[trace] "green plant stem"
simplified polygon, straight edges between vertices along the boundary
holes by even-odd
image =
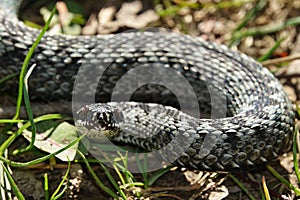
[[[262,62],[268,59],[272,56],[275,51],[275,50],[279,48],[281,43],[286,39],[286,37],[282,37],[284,38],[281,38],[277,41],[276,42],[267,53],[263,55],[257,59],[258,62]]]
[[[298,127],[299,126],[295,125],[294,135],[293,142],[293,159],[295,171],[295,173],[299,184],[300,182],[300,174],[299,170],[298,157],[298,147],[297,149],[298,134],[299,132]]]
[[[20,128],[13,134],[7,139],[4,141],[0,147],[0,156],[2,156],[4,152],[13,141],[27,128],[31,126],[31,124],[32,123],[28,122],[25,124]],[[62,115],[58,114],[48,114],[50,115],[46,115],[38,117],[34,120],[35,123],[47,120],[54,119],[62,119],[63,117]]]
[[[162,176],[168,172],[170,171],[170,169],[174,166],[168,166],[168,167],[161,169],[153,174],[153,175],[148,178],[148,183],[147,181],[148,186],[152,186],[156,180],[157,180]]]
[[[28,162],[23,163],[19,162],[12,161],[2,156],[0,156],[0,160],[9,165],[13,167],[26,167],[37,164],[49,159],[54,156],[64,151],[80,141],[84,136],[85,138],[85,134],[83,135],[69,143],[69,144],[53,153],[47,155],[36,159]]]
[[[29,121],[27,120],[22,120],[16,119],[18,120],[6,119],[0,119],[0,123],[5,124],[5,123],[9,124],[14,123],[21,123]]]
[[[27,151],[33,148],[36,136],[36,126],[33,118],[33,114],[31,109],[29,97],[28,90],[28,81],[29,77],[33,70],[36,65],[34,64],[28,71],[24,79],[24,86],[26,87],[23,87],[24,91],[23,90],[24,96],[24,100],[25,106],[29,120],[32,131],[32,135],[30,143],[27,147],[19,150],[20,153],[23,152]]]
[[[269,171],[280,181],[285,185],[292,190],[298,195],[300,195],[300,189],[294,186],[288,181],[281,176],[277,171],[268,164],[266,166]]]
[[[116,199],[119,199],[119,196],[112,191],[103,184],[102,182],[97,176],[94,171],[91,167],[89,163],[83,154],[78,150],[79,151],[77,151],[80,156],[83,160],[85,164],[92,176],[95,180],[98,185],[101,189],[112,197]]]
[[[115,188],[119,193],[123,199],[127,199],[126,196],[123,191],[119,186],[109,171],[106,166],[99,161],[99,163],[104,170],[106,175]],[[123,167],[116,162],[114,162],[109,158],[101,151],[101,152],[104,157],[113,167],[115,171],[118,175],[120,179],[122,184],[126,182],[125,181],[120,171],[117,166],[119,166],[119,168],[124,169]],[[122,161],[122,157],[121,155],[121,159]]]
[[[67,183],[61,193],[58,193],[63,185],[67,179],[68,176],[70,172],[71,164],[69,158],[68,160],[68,167],[66,172],[62,180],[57,188],[54,192],[51,197],[51,199],[57,199],[65,192],[67,188]]]
[[[243,19],[234,30],[233,32],[235,32],[241,30],[251,19],[255,17],[256,13],[262,9],[266,4],[266,0],[259,0],[257,4],[247,13]]]
[[[11,185],[12,189],[14,193],[18,199],[19,200],[25,200],[25,199],[23,195],[17,186],[12,177],[10,173],[5,166],[6,165],[4,165],[1,163],[3,170],[4,168],[5,174],[6,174],[9,181]]]
[[[251,200],[255,200],[255,197],[250,193],[246,187],[244,187],[244,186],[236,177],[229,173],[229,174],[228,176],[242,189],[247,195]]]
[[[49,200],[49,186],[48,188],[49,185],[48,180],[48,176],[46,172],[44,175],[44,186],[45,200]]]
[[[276,32],[281,30],[287,27],[291,26],[295,26],[300,24],[300,17],[295,17],[289,19],[283,23],[275,25],[270,26],[270,25],[258,27],[251,28],[246,30],[247,31],[238,31],[234,33],[231,41],[229,45],[230,46],[231,46],[238,41],[243,38],[249,36],[264,35]]]
[[[50,16],[45,25],[38,36],[36,40],[31,47],[28,52],[22,65],[22,66],[19,79],[19,86],[17,103],[16,108],[16,113],[13,119],[18,119],[19,117],[22,100],[23,94],[22,96],[23,91],[24,79],[27,69],[29,63],[34,51],[38,45],[44,35],[48,29],[51,21],[56,11],[56,10],[55,6],[52,11]]]
[[[136,159],[137,165],[142,176],[145,184],[144,183],[144,187],[146,190],[149,185],[148,175],[147,173],[148,165],[147,158],[147,154],[144,153],[143,156],[143,166],[141,163],[139,157],[138,159],[138,155],[136,155]]]
[[[19,72],[15,72],[17,73],[10,74],[1,79],[0,80],[0,85],[4,83],[6,81],[10,79],[19,75]]]

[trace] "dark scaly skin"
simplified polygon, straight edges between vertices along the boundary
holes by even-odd
[[[112,140],[139,146],[149,151],[159,149],[177,137],[182,138],[176,145],[171,145],[168,151],[163,150],[159,153],[168,161],[168,157],[178,157],[177,164],[198,169],[227,171],[239,168],[253,169],[266,163],[289,149],[294,125],[294,113],[291,104],[278,81],[271,73],[246,55],[230,50],[226,47],[187,36],[171,33],[163,33],[125,33],[114,35],[83,37],[77,37],[46,34],[39,45],[32,60],[37,66],[30,79],[30,90],[31,98],[47,101],[63,99],[70,100],[76,75],[80,67],[86,74],[78,86],[91,85],[96,81],[90,78],[95,73],[92,66],[97,66],[100,71],[109,66],[100,80],[97,99],[102,102],[109,101],[111,92],[117,80],[130,69],[134,69],[141,65],[149,66],[156,64],[176,71],[188,80],[197,94],[197,101],[201,102],[200,109],[204,110],[210,106],[209,92],[207,88],[203,87],[203,83],[209,82],[215,90],[219,92],[226,101],[226,116],[218,119],[198,119],[199,116],[191,116],[169,107],[159,106],[153,106],[141,103],[124,103],[114,106],[107,104],[101,104],[87,105],[77,113],[77,124],[86,126],[90,129],[98,129],[97,124],[103,125],[102,132],[109,133]],[[19,71],[22,62],[30,46],[36,38],[38,31],[27,27],[17,20],[15,13],[19,3],[14,1],[2,0],[0,7],[0,78]],[[141,101],[152,101],[169,104],[174,104],[164,88],[148,89],[142,88],[136,92],[135,99]],[[158,131],[156,136],[143,138],[133,130],[131,136],[121,128],[120,123],[124,128],[135,127],[142,132],[150,126]],[[8,93],[17,89],[16,78],[6,82],[0,91]],[[126,123],[121,118],[112,125],[112,121],[98,117],[97,113],[103,113],[115,120],[115,114],[121,112],[123,116],[127,116]],[[206,137],[212,146],[203,146]],[[145,96],[145,92],[153,92],[151,98]],[[90,91],[82,90],[80,95],[89,94]],[[178,148],[182,140],[185,148]],[[127,86],[130,82],[125,82],[121,87]],[[160,115],[162,110],[167,115]],[[164,72],[158,75],[164,77]],[[180,82],[176,87],[181,87]],[[185,92],[185,87],[180,90]]]

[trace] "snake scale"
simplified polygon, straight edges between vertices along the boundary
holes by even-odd
[[[295,116],[292,105],[278,80],[265,68],[248,56],[223,46],[185,35],[175,33],[155,32],[144,32],[130,32],[113,35],[95,36],[77,36],[53,35],[46,33],[37,48],[31,62],[38,64],[30,78],[30,95],[32,99],[47,101],[72,98],[72,91],[79,70],[84,74],[78,82],[78,88],[95,88],[93,75],[97,70],[103,72],[99,80],[96,99],[102,103],[86,105],[75,114],[76,123],[94,131],[90,138],[96,138],[103,133],[113,141],[139,146],[147,151],[158,150],[160,155],[167,161],[174,158],[173,162],[181,166],[204,170],[218,170],[225,171],[237,169],[254,169],[272,160],[290,148]],[[0,9],[0,78],[20,71],[22,61],[40,31],[28,27],[18,20],[17,11],[21,2],[20,0],[1,0]],[[133,97],[137,102],[116,102],[104,103],[111,100],[111,94],[115,85],[122,89],[114,98],[117,99],[128,91],[135,90]],[[17,87],[16,79],[10,79],[0,86],[2,92],[13,94]],[[198,109],[211,115],[210,119],[199,118]],[[78,89],[77,96],[92,95],[85,89]],[[190,95],[188,87],[192,89],[196,97],[189,99]],[[144,77],[150,79],[149,83],[160,83],[145,85]],[[125,76],[123,83],[118,84],[118,80]],[[179,111],[179,107],[184,107],[187,112]],[[133,75],[126,79],[125,75],[130,74],[131,71]],[[174,95],[184,100],[174,100]],[[196,108],[191,102],[196,100]],[[186,82],[181,81],[182,76]],[[178,76],[178,80],[172,79]],[[168,89],[170,85],[172,93]]]

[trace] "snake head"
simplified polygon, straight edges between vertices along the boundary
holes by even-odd
[[[75,118],[75,122],[76,126],[79,130],[79,132],[84,134],[86,133],[89,138],[98,140],[102,142],[104,137],[111,139],[116,136],[120,133],[119,123],[123,121],[124,119],[123,113],[121,109],[116,106],[114,106],[107,104],[103,104],[100,103],[96,104],[87,105],[82,108],[76,113]]]
[[[112,130],[119,127],[118,126],[119,122],[123,120],[124,118],[122,111],[122,110],[117,107],[116,107],[109,105],[103,105],[98,107],[96,108],[98,109],[94,110],[96,117],[96,119],[100,125],[102,129],[108,129]]]

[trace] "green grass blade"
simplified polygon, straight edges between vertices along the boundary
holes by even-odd
[[[49,200],[49,189],[48,176],[46,172],[44,175],[44,188],[45,200]]]
[[[52,195],[51,198],[51,200],[53,199],[57,199],[61,197],[64,193],[67,188],[67,184],[66,184],[64,189],[63,189],[61,193],[58,192],[62,189],[61,188],[67,179],[70,172],[71,164],[71,163],[68,159],[68,167],[66,172],[64,176],[59,185]]]
[[[126,196],[123,191],[119,186],[116,181],[115,181],[113,177],[105,165],[103,165],[100,161],[99,163],[104,170],[105,173],[107,177],[115,188],[119,193],[122,197],[123,199],[127,199]],[[118,168],[114,166],[114,168],[116,172],[117,173],[119,172],[118,176],[120,177],[120,174],[122,178],[123,178],[120,172],[118,171],[120,170],[116,170]]]
[[[52,11],[50,16],[45,25],[38,36],[36,40],[31,47],[28,52],[22,65],[22,66],[19,79],[19,86],[17,103],[16,108],[16,113],[13,119],[15,119],[19,118],[20,111],[22,100],[23,94],[22,96],[23,91],[23,87],[25,74],[27,70],[28,65],[33,54],[36,48],[44,35],[48,29],[51,21],[56,11],[56,10],[55,6]]]
[[[131,172],[127,169],[118,163],[114,163],[114,165],[113,165],[116,172],[119,173],[118,176],[119,174],[119,178],[121,174],[122,180],[123,178],[122,184],[131,183],[131,182],[135,182],[135,179]],[[126,176],[125,180],[120,172],[120,169],[124,175]]]
[[[112,162],[112,166],[113,166],[115,171],[119,177],[121,182],[121,184],[125,184],[127,182],[128,178],[125,173],[126,178],[124,179],[124,178],[121,172],[120,171],[121,169],[124,173],[127,170],[128,166],[128,161],[127,163],[128,159],[128,154],[126,151],[125,158],[119,151],[118,153],[120,157],[120,159],[123,163],[124,167],[122,166],[116,161],[118,159],[116,159]],[[126,182],[125,180],[126,179]]]
[[[4,124],[18,123],[22,122],[21,123],[29,121],[27,120],[23,120],[15,119],[17,120],[9,119],[0,119],[0,125],[1,123]]]
[[[231,41],[229,45],[230,46],[232,46],[235,42],[240,40],[245,37],[250,36],[264,35],[276,32],[284,29],[290,26],[296,26],[300,24],[300,17],[295,17],[289,19],[284,22],[279,24],[263,26],[250,28],[244,31],[238,31],[233,34]]]
[[[296,111],[298,116],[300,116],[300,108],[297,102],[295,103],[296,107]]]
[[[163,10],[157,11],[157,12],[160,17],[175,16],[176,14],[181,8],[180,6],[169,6],[169,7]]]
[[[157,180],[162,176],[168,172],[169,172],[172,167],[173,166],[168,166],[168,167],[161,169],[153,174],[153,175],[149,177],[148,184],[147,182],[148,186],[149,186],[153,185],[156,180]]]
[[[117,163],[114,163],[113,165],[114,169],[118,176],[120,180],[121,184],[125,184],[126,183],[125,179],[119,169],[119,168],[124,171],[125,170],[124,167],[123,167]],[[106,168],[103,164],[102,166]],[[116,189],[118,189],[118,184],[117,187]],[[112,176],[111,178],[113,179]],[[107,172],[109,172],[108,170]]]
[[[136,155],[136,161],[139,171],[140,171],[144,181],[144,188],[147,189],[149,185],[148,174],[147,172],[148,166],[147,154],[145,152],[143,156],[144,157],[143,162],[143,166],[141,163],[139,157],[138,159],[138,155]]]
[[[293,159],[295,171],[295,173],[299,184],[300,182],[300,174],[298,160],[298,147],[297,149],[298,145],[297,144],[298,140],[298,136],[299,132],[298,127],[299,126],[295,125],[294,135],[293,142]]]
[[[0,160],[9,165],[13,167],[26,167],[37,164],[49,159],[54,156],[64,151],[80,141],[86,135],[83,135],[78,138],[74,140],[64,147],[60,149],[53,153],[47,155],[25,163],[12,161],[2,156],[0,156]]]
[[[32,131],[32,137],[30,143],[26,148],[22,149],[19,150],[20,153],[23,152],[27,151],[33,148],[36,136],[36,126],[33,117],[33,113],[31,109],[29,97],[28,90],[28,81],[29,77],[33,70],[36,65],[34,64],[28,71],[26,74],[26,75],[24,78],[24,88],[23,86],[24,92],[23,90],[24,96],[24,100],[25,106],[29,120]]]
[[[300,189],[291,184],[290,182],[285,179],[273,168],[268,164],[266,166],[269,171],[270,172],[280,181],[285,185],[292,190],[298,195],[300,195]]]
[[[287,38],[285,37],[281,38],[280,38],[267,53],[263,55],[257,59],[258,62],[262,62],[270,58],[276,50],[277,49],[279,48],[281,43]]]
[[[121,159],[121,160],[123,163],[125,169],[128,169],[128,151],[125,152],[125,158],[119,151],[117,152]]]
[[[237,26],[234,30],[233,32],[239,31],[240,30],[244,27],[245,27],[248,22],[255,17],[256,13],[261,10],[263,9],[266,4],[266,0],[259,0],[259,2],[249,11],[248,12],[243,19]]]
[[[128,169],[128,151],[125,152],[125,158],[119,151],[118,154],[120,156],[121,160],[122,161],[124,166],[123,166],[116,162],[116,158],[114,161],[113,165],[115,168],[115,166],[119,168],[123,173],[125,176],[126,181],[125,181],[121,184],[136,182],[136,181],[133,175]]]
[[[228,176],[242,189],[247,195],[251,200],[255,200],[255,198],[249,191],[236,177],[229,173],[229,174]]]
[[[260,190],[261,198],[261,200],[266,200],[265,194],[264,194],[263,190]]]
[[[3,155],[4,152],[13,141],[20,135],[21,135],[24,130],[31,126],[31,124],[32,123],[28,122],[25,124],[20,128],[12,135],[1,144],[0,149],[0,156]],[[62,119],[63,117],[62,115],[56,114],[48,114],[50,115],[45,115],[38,117],[33,121],[36,123],[42,121],[53,119]]]
[[[203,9],[217,8],[218,9],[226,9],[230,8],[243,6],[246,3],[253,2],[253,0],[237,0],[231,1],[233,0],[230,0],[226,1],[221,1],[214,3],[216,2],[209,3],[211,2],[207,3],[203,3],[202,6],[203,4]]]
[[[11,185],[12,189],[14,193],[18,199],[19,200],[25,200],[25,199],[23,195],[14,181],[11,175],[8,170],[5,166],[5,165],[1,163],[2,166],[9,181]]]
[[[77,151],[79,155],[83,160],[86,166],[94,179],[99,187],[105,192],[111,196],[112,197],[116,199],[120,199],[118,198],[120,197],[111,190],[105,186],[102,182],[97,176],[94,171],[91,167],[89,163],[83,154],[78,150],[79,151]]]
[[[56,195],[53,199],[53,200],[60,199],[64,194],[67,190],[68,189],[68,185],[65,185],[61,192]]]
[[[115,189],[119,190],[119,187],[117,183],[114,179],[113,177],[105,165],[100,162],[99,163],[103,169],[106,175],[112,184],[115,188]]]
[[[4,83],[6,81],[10,79],[19,75],[19,72],[15,72],[17,73],[10,74],[0,79],[0,85]]]
[[[117,159],[113,162],[110,158],[106,156],[104,152],[101,151],[102,154],[106,160],[106,162],[110,163],[113,167],[115,171],[118,175],[122,184],[126,183],[125,182],[125,179],[123,177],[121,173],[118,169],[116,165],[117,165],[119,164],[115,161],[119,159]],[[104,170],[106,175],[109,179],[113,186],[120,192],[119,190],[120,190],[119,186],[104,164],[102,162],[98,161],[98,162]],[[123,160],[123,156],[121,154],[120,159],[121,160]],[[120,168],[123,168],[121,165]]]

